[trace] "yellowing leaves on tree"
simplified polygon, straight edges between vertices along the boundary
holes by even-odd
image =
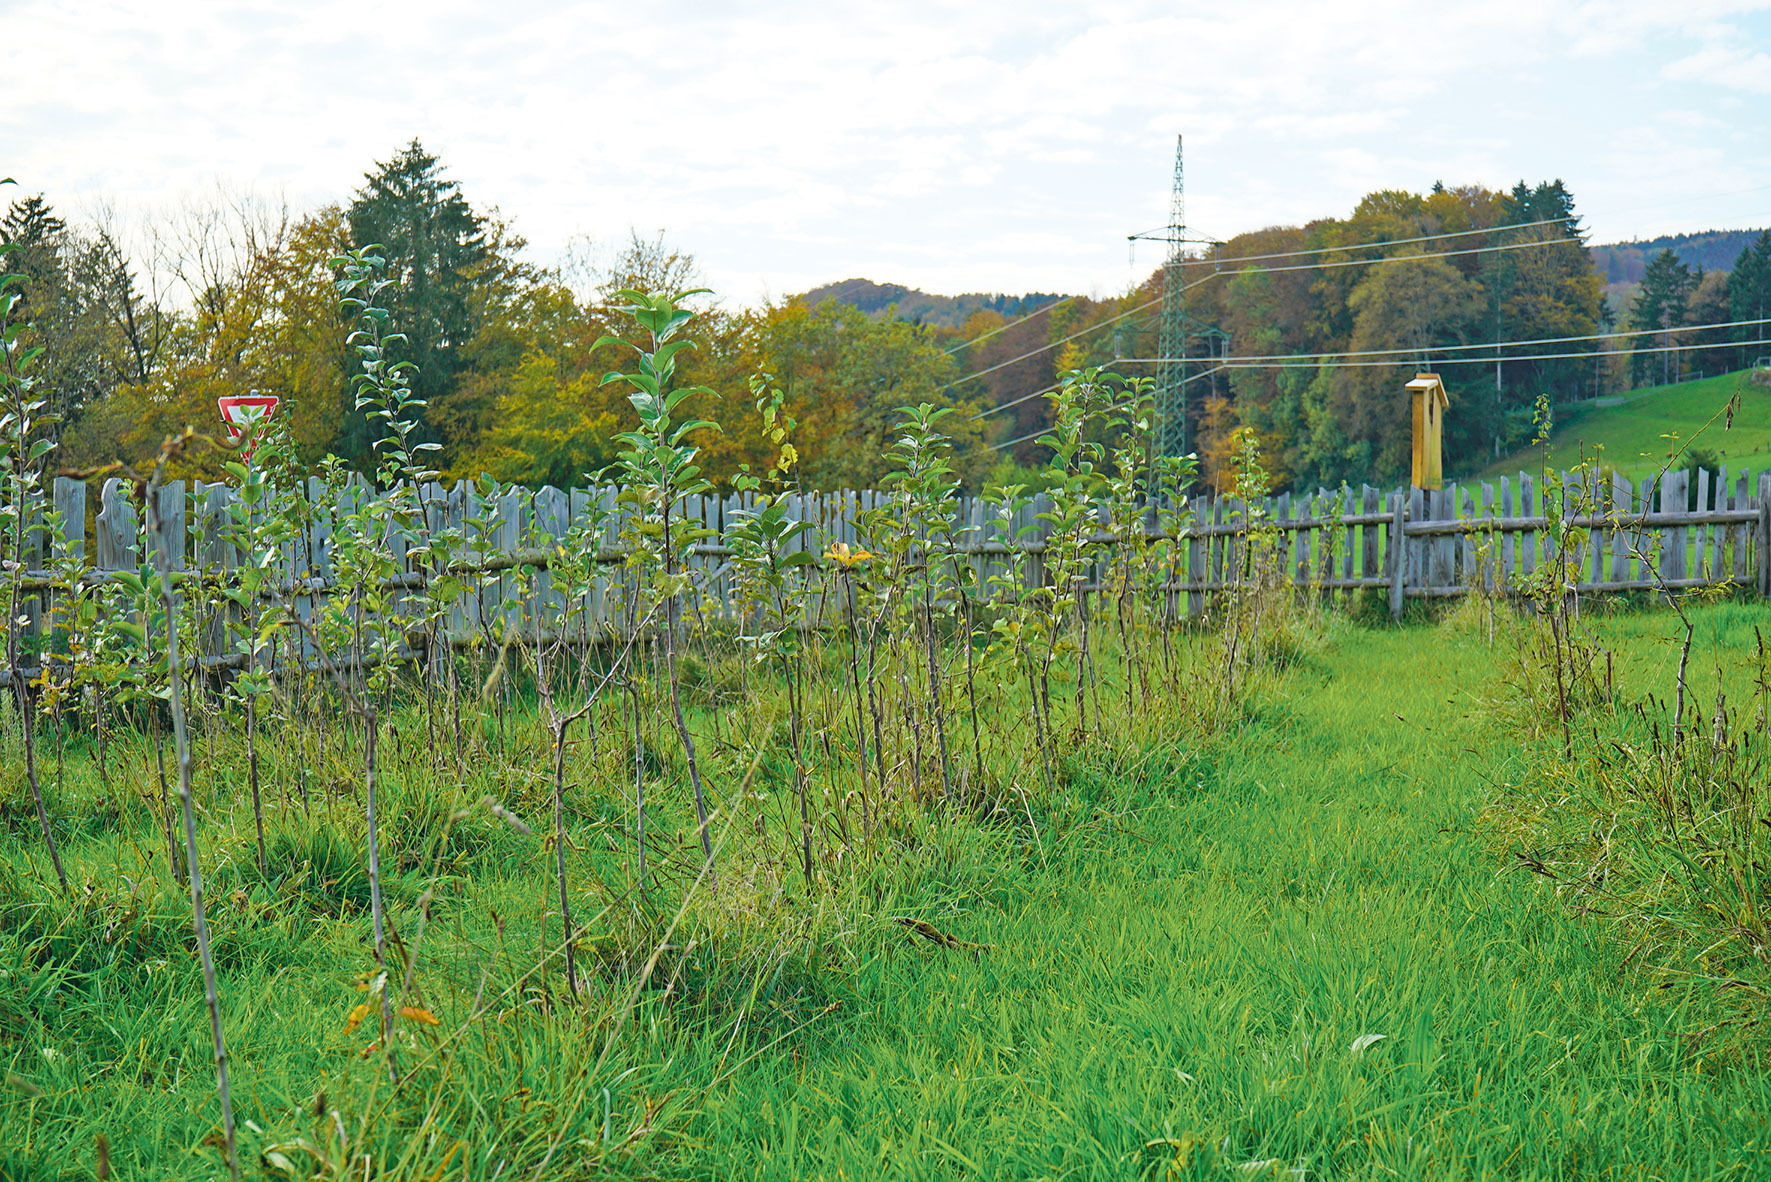
[[[351,1034],[368,1014],[370,1008],[367,1003],[359,1003],[349,1012],[345,1028],[345,1034]]]

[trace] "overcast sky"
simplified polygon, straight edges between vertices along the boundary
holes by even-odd
[[[348,198],[366,172],[415,136],[439,156],[476,207],[497,206],[550,264],[577,235],[606,244],[661,229],[731,302],[745,303],[856,275],[938,291],[1118,292],[1158,262],[1160,247],[1144,243],[1131,263],[1126,235],[1166,223],[1175,134],[1185,132],[1189,223],[1211,237],[1344,212],[1370,189],[1564,178],[1597,242],[1694,229],[1771,226],[1771,0],[1530,0],[1051,4],[972,0],[956,3],[392,3],[54,2],[0,0],[5,98],[0,100],[0,171],[74,215],[108,204],[126,217],[152,217],[224,184],[281,195],[299,209]]]

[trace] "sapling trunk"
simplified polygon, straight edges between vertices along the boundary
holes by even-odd
[[[981,786],[983,782],[982,747],[975,675],[975,657],[973,639],[975,624],[973,617],[973,605],[969,596],[965,598],[965,628],[963,640],[966,658],[967,695],[974,752],[974,774],[976,783]]]
[[[257,724],[256,695],[248,695],[246,707],[246,721],[248,764],[248,774],[256,834],[256,850],[258,869],[261,876],[268,879],[269,875],[260,784],[258,747],[256,738]]]
[[[25,678],[20,671],[17,640],[18,596],[15,581],[11,619],[13,623],[9,630],[9,667],[12,671],[11,680],[22,732],[26,774],[39,824],[59,886],[64,895],[71,895],[71,889],[60,856],[43,798],[37,770],[34,727]]]
[[[632,720],[635,826],[638,861],[638,879],[643,891],[647,877],[644,759],[639,681],[636,670],[630,668],[626,678],[629,690]]]
[[[364,728],[364,778],[368,857],[368,869],[376,963],[384,974],[387,968],[387,940],[380,870],[380,854],[378,832],[376,773],[379,717],[372,700],[363,700],[362,705]],[[385,985],[380,991],[381,1009],[381,1043],[388,1057],[390,1075],[397,1079],[394,1048],[392,1044],[392,1011]]]
[[[859,637],[856,620],[854,579],[852,574],[845,574],[846,593],[845,600],[847,623],[851,645],[850,675],[853,698],[856,740],[859,758],[859,774],[863,807],[864,841],[871,837],[868,822],[868,788],[867,781],[868,747],[865,727],[863,698],[860,676],[860,662]]]
[[[156,738],[155,747],[159,782],[162,826],[167,845],[169,867],[175,879],[182,882],[185,876],[174,825],[170,793],[165,765],[163,742]]]
[[[566,837],[563,804],[566,742],[569,720],[557,717],[553,718],[554,768],[552,797],[558,898],[561,911],[568,991],[576,1002],[578,995],[575,956],[575,927],[569,900],[566,860]]]
[[[673,581],[666,599],[666,658],[674,724],[681,744],[692,786],[698,821],[698,832],[704,853],[705,866],[712,878],[713,857],[708,815],[693,737],[687,725],[681,702],[677,647],[680,598],[674,587],[675,566],[668,501],[663,524],[664,568],[667,581]]]
[[[812,888],[814,881],[812,857],[812,831],[809,819],[807,792],[807,781],[802,742],[802,704],[803,684],[797,676],[791,663],[785,663],[784,671],[786,678],[790,715],[790,737],[794,765],[800,817],[803,870],[808,890]]]
[[[192,767],[178,640],[178,595],[168,569],[159,571],[160,592],[166,613],[166,636],[171,715],[193,924],[205,986],[205,999],[211,1025],[219,1102],[222,1112],[224,1152],[230,1175],[236,1182],[240,1178],[234,1118],[229,1089],[227,1057],[213,955],[206,921],[191,787]],[[151,532],[158,534],[157,496],[160,473],[158,469],[148,486],[147,502]],[[160,555],[163,564],[169,565],[169,556]]]
[[[17,572],[11,585],[7,633],[7,664],[21,728],[26,776],[40,828],[60,888],[64,895],[70,895],[71,891],[43,798],[37,768],[35,734],[26,679],[22,671],[20,647],[21,587],[25,569],[24,530],[26,514],[21,504],[16,519],[14,552]],[[18,448],[22,456],[24,449],[22,437]]]
[[[938,641],[931,593],[925,587],[924,606],[930,709],[937,740],[937,749],[939,757],[943,799],[949,803],[953,799],[945,725],[943,697],[941,693],[937,651]]]

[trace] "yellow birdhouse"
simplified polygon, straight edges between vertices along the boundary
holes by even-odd
[[[1412,485],[1422,489],[1438,489],[1442,487],[1442,428],[1444,413],[1449,404],[1448,395],[1438,374],[1419,374],[1405,386],[1412,396],[1413,418]]]

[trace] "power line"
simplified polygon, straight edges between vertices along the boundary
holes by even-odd
[[[1456,351],[1483,350],[1618,339],[1667,333],[1687,333],[1763,325],[1771,322],[1767,318],[1663,328],[1653,328],[1574,336],[1511,340],[1507,341],[1352,351],[1332,351],[1278,355],[1249,355],[1219,359],[1230,364],[1246,362],[1301,362],[1347,358],[1426,354],[1435,355]],[[1161,358],[1127,358],[1115,362],[1127,364],[1151,364],[1160,362]],[[1471,359],[1487,363],[1498,359],[1489,356]],[[1501,356],[1500,361],[1521,360],[1525,358]]]
[[[990,407],[970,417],[972,421],[978,421],[1000,411],[1008,409],[1026,402],[1034,398],[1049,394],[1061,388],[1063,383],[1059,382],[1009,401]],[[1224,366],[1220,365],[1182,379],[1184,384],[1208,376],[1221,370]],[[1117,360],[1108,364],[1118,364]],[[1140,363],[1136,359],[1133,363]]]
[[[987,450],[995,451],[1005,449],[1036,438],[1047,433],[1051,427],[1046,427],[1016,439],[992,445]]]
[[[1630,349],[1629,354],[1651,354],[1725,348],[1744,348],[1771,344],[1771,339],[1734,341],[1660,346]],[[1410,364],[1406,359],[1372,360],[1342,360],[1326,359],[1315,362],[1316,368],[1331,368],[1396,367]],[[1223,367],[1233,369],[1254,369],[1293,366],[1300,363],[1289,359],[1251,357],[1225,360]],[[1534,354],[1500,358],[1501,361],[1531,361],[1578,358],[1592,359],[1603,355],[1588,351]],[[1434,361],[1433,366],[1462,364],[1491,365],[1495,359],[1491,357],[1468,357],[1464,358],[1441,358]],[[1121,359],[1115,364],[1155,364],[1160,359],[1152,358]]]
[[[1277,253],[1221,258],[1206,257],[1191,261],[1193,265],[1217,265],[1248,261],[1260,261],[1353,251],[1452,239],[1482,234],[1502,233],[1507,231],[1562,224],[1578,220],[1578,215],[1524,223],[1500,225],[1486,228],[1365,243],[1333,246]],[[1577,239],[1560,239],[1555,241],[1577,242]]]
[[[1075,333],[1023,354],[953,380],[938,388],[945,390],[977,377],[982,376],[1038,355],[1154,306],[1162,302],[1160,296],[1118,315],[1085,328]]]
[[[1721,348],[1771,346],[1771,337],[1752,341],[1654,347],[1632,351],[1643,353],[1684,352]],[[1396,362],[1366,361],[1323,362],[1325,368],[1357,368],[1394,366]],[[1021,437],[989,446],[987,450],[1001,450],[1037,438],[1051,430],[1049,426]],[[1553,353],[1507,359],[1510,360],[1540,360],[1593,357],[1592,353]],[[1253,368],[1265,368],[1273,363],[1262,364],[1243,362],[1230,362],[1215,368],[1222,369]],[[1462,359],[1448,359],[1442,364],[1490,364],[1491,358],[1466,358]],[[1155,359],[1121,359],[1125,363],[1150,363]]]
[[[1339,260],[1279,267],[1264,267],[1246,268],[1233,271],[1217,271],[1187,285],[1187,290],[1224,275],[1239,275],[1327,269],[1351,266],[1366,266],[1388,262],[1451,258],[1469,255],[1539,247],[1549,245],[1582,245],[1573,239],[1549,239],[1538,241],[1498,244],[1452,251],[1433,251],[1412,255],[1359,259]]]
[[[1416,255],[1383,258],[1343,260],[1294,266],[1248,268],[1235,271],[1218,271],[1187,284],[1184,290],[1189,290],[1222,276],[1322,269],[1347,266],[1366,266],[1384,262],[1435,259],[1572,242],[1568,239],[1493,245],[1456,251],[1428,252]],[[1063,338],[1004,361],[952,380],[938,389],[945,390],[1036,356],[1161,303],[1163,298],[1158,297],[1111,318],[1099,322]]]
[[[1001,450],[1037,437],[1048,432],[1052,428],[1048,426],[1039,429],[1032,433],[1015,439],[995,444],[989,445],[987,450]],[[1227,367],[1219,365],[1182,379],[1182,385],[1211,375]],[[1048,393],[1059,388],[1059,386],[1054,386],[1038,393]],[[1013,404],[1004,404],[1005,407]],[[1026,397],[1033,397],[1032,394]],[[1024,399],[1016,401],[1024,401]],[[976,418],[981,416],[973,416]]]
[[[1316,254],[1357,251],[1423,242],[1449,239],[1485,233],[1496,233],[1512,230],[1564,223],[1577,218],[1569,217],[1494,227],[1486,230],[1471,230],[1410,238],[1347,244],[1338,246],[1299,251],[1215,259],[1190,260],[1186,266],[1219,266],[1242,262],[1306,256]],[[1043,306],[1026,315],[974,338],[956,345],[944,351],[948,355],[959,352],[971,345],[976,344],[1058,307],[1063,303],[1072,302],[1078,297],[1070,296]],[[1499,245],[1479,248],[1464,252],[1437,252],[1438,258],[1457,253],[1479,253],[1487,250],[1500,249]],[[1235,273],[1260,273],[1279,268],[1251,268]],[[990,371],[986,370],[956,380],[953,385]],[[1385,259],[1351,260],[1355,263],[1389,261]],[[1513,246],[1542,245],[1547,243],[1513,244]],[[1323,265],[1347,265],[1346,263],[1322,264]],[[1202,279],[1189,286],[1194,286],[1206,280]],[[1573,241],[1571,238],[1550,241]],[[1111,319],[1100,323],[1112,323]],[[1017,360],[1036,354],[1028,354]],[[1404,256],[1409,257],[1432,257],[1428,256]],[[1140,307],[1148,307],[1153,305],[1147,304]]]

